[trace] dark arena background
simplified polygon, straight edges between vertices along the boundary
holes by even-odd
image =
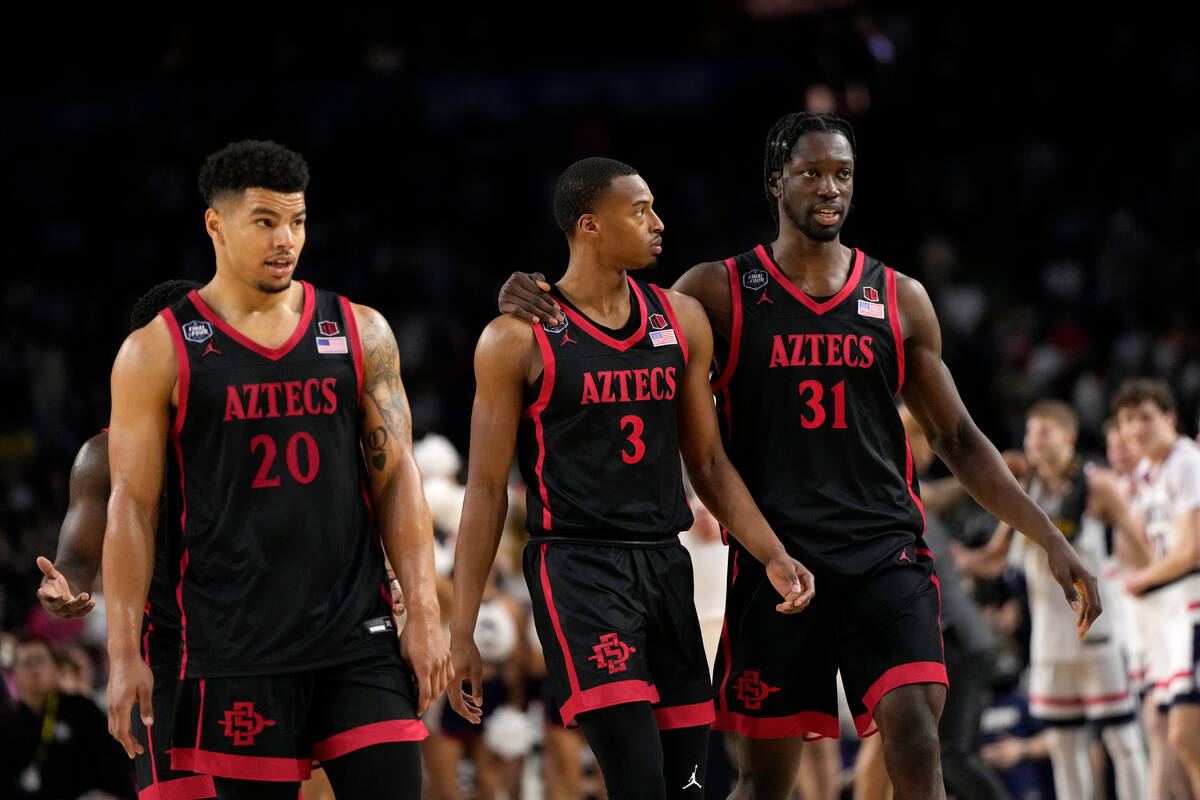
[[[731,256],[775,235],[762,186],[762,151],[767,128],[789,110],[835,111],[855,125],[859,153],[853,207],[841,238],[925,283],[940,317],[947,363],[976,422],[1000,449],[1021,447],[1025,409],[1039,398],[1065,399],[1079,412],[1081,450],[1103,458],[1101,426],[1117,383],[1135,373],[1167,378],[1178,397],[1180,430],[1194,436],[1200,407],[1200,236],[1200,133],[1189,111],[1198,97],[1196,49],[1178,20],[1081,8],[1076,15],[995,4],[912,10],[902,4],[805,0],[730,0],[718,3],[602,5],[578,16],[450,6],[438,17],[412,16],[399,8],[356,15],[271,6],[220,9],[220,18],[143,21],[123,34],[115,20],[43,20],[3,32],[0,139],[5,247],[0,314],[0,668],[11,669],[16,636],[32,629],[85,660],[98,701],[104,690],[104,619],[97,611],[83,623],[54,623],[38,608],[36,555],[54,556],[73,454],[108,421],[108,374],[137,296],[172,276],[207,281],[214,266],[195,175],[205,156],[233,139],[270,138],[301,152],[310,164],[308,239],[296,275],[383,311],[395,330],[417,438],[440,433],[463,457],[450,482],[464,479],[476,337],[497,311],[496,291],[514,269],[561,275],[568,254],[549,202],[557,174],[574,159],[601,154],[629,162],[646,176],[665,224],[664,253],[651,280],[668,286],[693,263]],[[1019,687],[1027,625],[1014,625],[998,671],[997,696]],[[538,791],[538,743],[523,766],[525,794]],[[953,533],[976,545],[989,525],[966,521]],[[473,796],[473,767],[463,765],[457,777],[463,796]],[[585,794],[598,792],[585,755]],[[854,743],[843,738],[843,765],[852,763]]]

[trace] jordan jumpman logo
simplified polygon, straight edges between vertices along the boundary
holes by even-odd
[[[694,786],[698,788],[702,788],[702,785],[697,781],[696,777],[698,770],[698,764],[695,764],[689,782],[680,788],[685,789]]]

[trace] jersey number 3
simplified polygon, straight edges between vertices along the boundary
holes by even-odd
[[[630,428],[626,436],[627,442],[632,445],[633,449],[632,453],[628,452],[623,445],[621,455],[624,463],[631,464],[639,462],[645,454],[645,445],[641,438],[644,428],[643,420],[638,415],[625,415],[620,421],[622,433],[625,433],[627,424]]]

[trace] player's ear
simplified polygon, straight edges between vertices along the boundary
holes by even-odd
[[[576,227],[577,235],[578,233],[595,235],[599,229],[599,224],[595,215],[588,213],[583,215],[577,220]]]
[[[216,209],[209,207],[205,213],[205,225],[208,235],[216,242],[221,244],[225,243],[222,227],[223,222],[220,214]]]
[[[767,181],[768,188],[772,195],[777,198],[781,195],[781,171],[773,171]]]

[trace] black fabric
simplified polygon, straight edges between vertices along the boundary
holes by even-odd
[[[558,328],[535,327],[545,369],[539,381],[529,388],[517,438],[517,461],[527,488],[526,526],[534,539],[543,536],[594,536],[601,539],[655,541],[690,528],[693,520],[684,492],[678,446],[677,392],[684,379],[686,338],[673,322],[671,309],[653,285],[629,279],[631,319],[620,331],[607,330],[586,318],[560,296],[567,322]]]
[[[603,546],[597,543],[529,542],[524,553],[524,572],[530,592],[536,628],[544,652],[549,684],[564,723],[570,724],[574,714],[600,707],[643,700],[653,703],[661,716],[684,706],[703,716],[689,724],[705,724],[711,720],[711,683],[693,596],[693,578],[690,557],[677,538],[657,546]]]
[[[172,759],[173,767],[202,769],[215,775],[246,780],[294,780],[307,778],[311,760],[324,761],[340,757],[347,748],[359,749],[398,739],[420,741],[427,733],[415,714],[417,692],[412,673],[394,645],[394,653],[301,674],[184,680],[176,704]],[[263,767],[275,770],[286,762],[290,772],[263,774]],[[352,731],[349,745],[337,737]]]
[[[214,778],[218,800],[296,800],[299,796],[299,782],[278,782],[252,781],[223,778]]]
[[[901,385],[901,356],[891,324],[897,311],[888,295],[888,267],[857,250],[852,251],[846,288],[816,311],[809,307],[763,247],[727,260],[737,285],[733,298],[735,323],[740,309],[741,329],[734,330],[727,365],[713,383],[726,450],[767,520],[791,552],[811,569],[845,575],[862,574],[896,549],[919,542],[924,525],[906,439],[894,402]]]
[[[392,742],[367,747],[327,761],[323,764],[337,800],[375,800],[382,797],[391,800],[420,800],[422,784],[421,746],[416,742]]]
[[[910,546],[898,549],[862,576],[848,577],[814,572],[818,590],[810,606],[798,615],[781,615],[773,609],[780,599],[766,577],[764,567],[735,542],[731,546],[725,635],[717,654],[714,672],[717,700],[715,728],[773,737],[801,735],[838,737],[836,674],[840,669],[848,703],[861,735],[874,725],[869,713],[878,693],[887,691],[877,682],[896,667],[885,682],[890,688],[909,683],[944,682],[943,654],[939,621],[939,595],[928,553]]]
[[[339,297],[302,282],[305,298],[301,319],[291,338],[274,352],[263,349],[227,326],[195,291],[162,313],[176,344],[180,368],[180,398],[170,457],[182,464],[181,486],[167,486],[183,521],[180,600],[185,635],[181,662],[187,678],[273,674],[322,668],[387,651],[387,642],[369,629],[371,620],[391,620],[382,551],[374,531],[360,441],[358,338],[352,315]]]
[[[703,797],[709,738],[708,725],[659,731],[652,708],[644,702],[622,704],[579,714],[579,724],[600,766],[610,800],[662,798],[693,800]]]

